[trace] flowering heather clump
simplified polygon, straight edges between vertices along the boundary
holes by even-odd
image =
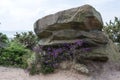
[[[77,40],[75,43],[75,45],[80,46],[82,46],[84,42],[83,40]]]
[[[81,51],[86,52],[91,51],[91,48],[82,48]]]
[[[75,56],[79,56],[75,54],[75,50],[78,50],[82,53],[86,52],[91,51],[91,48],[87,47],[84,46],[84,45],[86,42],[82,40],[77,40],[77,41],[73,43],[69,43],[59,44],[54,45],[50,46],[52,45],[47,46],[49,45],[45,46],[39,46],[39,47],[34,49],[37,53],[40,52],[42,57],[41,60],[41,65],[44,65],[44,67],[49,67],[48,70],[51,69],[52,69],[53,72],[53,69],[58,67],[59,63],[65,60],[74,60],[75,58]],[[80,54],[79,52],[78,54]]]

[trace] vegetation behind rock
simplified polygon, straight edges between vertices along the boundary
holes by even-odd
[[[110,19],[109,23],[106,23],[106,27],[105,25],[103,29],[109,36],[109,37],[113,42],[120,43],[120,19],[118,18],[116,16],[112,22]]]

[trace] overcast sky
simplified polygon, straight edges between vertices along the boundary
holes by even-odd
[[[68,9],[73,7],[77,7],[85,4],[89,4],[96,8],[101,14],[103,18],[104,23],[110,21],[108,20],[113,20],[116,15],[119,19],[120,17],[120,1],[118,0],[0,0],[0,28],[0,32],[5,31],[20,31],[33,30],[33,25],[36,20],[40,18],[45,16],[46,15],[50,14],[63,10]]]

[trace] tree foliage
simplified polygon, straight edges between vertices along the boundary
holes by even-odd
[[[25,46],[26,47],[30,49],[31,49],[37,44],[38,40],[36,35],[31,31],[28,32],[16,33],[14,39],[12,40],[15,40],[19,42]]]
[[[0,65],[7,66],[12,66],[16,67],[27,68],[28,65],[27,60],[33,53],[31,50],[27,49],[25,45],[23,44],[24,40],[26,40],[26,42],[31,40],[28,39],[30,39],[32,40],[30,41],[35,40],[35,35],[31,32],[30,32],[28,33],[17,34],[15,38],[13,40],[9,40],[5,34],[1,33],[0,34]],[[31,47],[33,44],[29,43],[28,43]],[[21,44],[20,42],[21,39]],[[23,39],[23,42],[22,41]]]
[[[0,48],[2,48],[6,46],[8,41],[8,39],[6,35],[2,33],[0,33]]]
[[[109,38],[113,40],[115,42],[120,43],[120,19],[116,17],[115,16],[114,21],[111,21],[110,19],[109,23],[106,23],[106,25],[103,29],[109,36]]]

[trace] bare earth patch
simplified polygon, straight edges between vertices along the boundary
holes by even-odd
[[[102,73],[98,74],[95,74],[90,76],[74,73],[76,72],[68,71],[60,71],[52,74],[46,75],[38,74],[40,75],[31,76],[28,74],[29,73],[23,70],[24,69],[14,68],[0,67],[0,80],[120,80],[120,71],[117,69],[115,69],[111,66],[107,67],[103,67],[105,68],[101,70],[103,70]]]

